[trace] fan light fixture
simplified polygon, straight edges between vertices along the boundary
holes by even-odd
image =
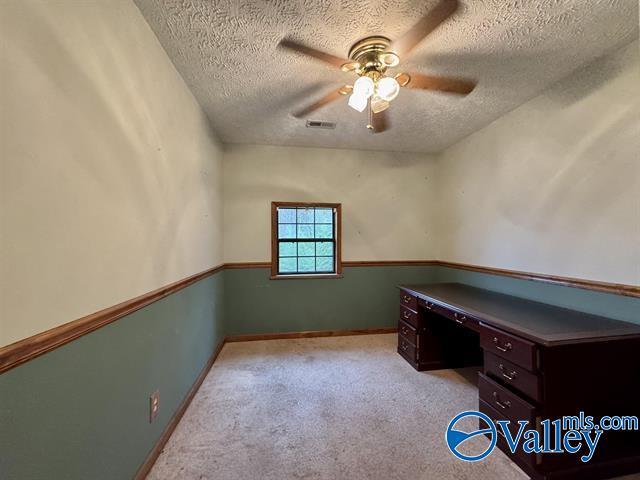
[[[372,97],[371,102],[371,108],[374,114],[379,113],[385,110],[390,106],[389,102],[383,99],[376,95]]]
[[[375,89],[375,85],[373,80],[366,76],[360,76],[354,83],[352,93],[347,104],[359,112],[363,112],[367,106],[368,100],[374,93]]]
[[[378,113],[389,107],[389,103],[397,97],[401,87],[394,77],[383,76],[375,82],[368,76],[361,76],[355,82],[353,86],[353,91],[349,99],[348,105],[361,113],[367,107],[368,99],[371,98],[371,106],[374,113]]]
[[[353,89],[353,95],[361,96],[366,99],[373,95],[375,87],[374,81],[370,77],[366,76],[361,76],[354,82]]]
[[[348,104],[358,112],[362,112],[370,105],[369,124],[373,123],[371,114],[379,113],[387,109],[391,101],[395,99],[399,93],[401,85],[394,77],[387,74],[387,69],[397,66],[400,61],[399,56],[390,49],[390,41],[385,37],[374,36],[366,38],[354,44],[349,54],[352,61],[342,65],[352,67],[344,70],[352,71],[358,75],[353,85]],[[345,90],[344,94],[348,94]]]
[[[368,97],[363,95],[359,95],[354,92],[349,97],[348,105],[359,112],[363,112],[367,106],[368,101]]]
[[[376,35],[363,38],[352,45],[348,53],[347,60],[286,38],[279,43],[281,47],[300,53],[340,68],[343,72],[352,73],[357,76],[353,85],[346,84],[292,114],[296,118],[304,118],[310,113],[344,96],[349,96],[348,105],[361,113],[367,109],[368,119],[367,128],[375,134],[388,130],[390,125],[386,112],[392,102],[398,95],[401,88],[408,87],[414,90],[439,91],[450,94],[467,95],[476,87],[476,81],[469,79],[444,77],[417,73],[397,72],[393,74],[388,70],[399,67],[401,58],[406,58],[417,45],[457,11],[460,4],[460,0],[438,0],[434,7],[403,35],[393,41],[384,36]]]
[[[376,88],[376,92],[378,96],[382,99],[387,101],[391,101],[396,98],[400,91],[400,87],[397,81],[392,77],[382,77],[377,83]]]

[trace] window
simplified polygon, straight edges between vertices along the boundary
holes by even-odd
[[[341,274],[341,204],[315,203],[272,202],[272,278],[313,277],[335,277]]]

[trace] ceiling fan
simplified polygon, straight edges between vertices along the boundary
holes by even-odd
[[[416,89],[440,91],[462,95],[470,93],[477,84],[471,80],[401,72],[390,76],[387,71],[400,65],[400,58],[409,54],[421,41],[454,13],[459,5],[458,0],[442,0],[435,7],[400,38],[394,41],[384,36],[371,36],[361,39],[352,46],[348,54],[348,60],[315,49],[288,39],[282,40],[278,46],[310,56],[340,68],[342,71],[355,73],[358,77],[352,85],[344,85],[304,108],[293,113],[294,117],[301,118],[344,96],[349,96],[348,105],[358,111],[368,110],[368,119],[367,128],[373,133],[378,133],[389,129],[389,123],[385,111],[397,96],[401,87]]]

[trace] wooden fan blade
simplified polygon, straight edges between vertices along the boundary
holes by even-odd
[[[319,50],[309,47],[288,39],[283,39],[279,44],[280,47],[295,51],[312,57],[338,67],[350,62],[349,61]]]
[[[457,9],[459,5],[458,0],[441,0],[439,4],[419,21],[407,32],[400,38],[392,42],[389,50],[403,58],[415,48],[421,41],[454,13]]]
[[[432,76],[415,73],[409,73],[411,79],[407,86],[408,88],[439,91],[464,95],[468,94],[476,87],[476,82],[471,80]]]
[[[331,92],[326,95],[315,102],[300,110],[293,113],[292,115],[296,118],[303,118],[310,113],[325,106],[326,105],[342,97],[346,94],[341,93],[345,87],[343,86],[338,89]]]
[[[387,113],[387,109],[383,111],[378,113],[372,114],[372,120],[371,124],[373,133],[380,133],[385,131],[390,128],[390,124]]]

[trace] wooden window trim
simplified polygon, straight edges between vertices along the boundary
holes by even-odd
[[[341,254],[342,228],[342,224],[341,203],[321,203],[299,202],[271,202],[271,279],[277,280],[292,279],[319,279],[342,278],[342,258]],[[321,274],[316,273],[310,274],[298,274],[292,275],[278,274],[278,223],[277,212],[279,207],[333,208],[336,212],[335,226],[336,242],[335,253],[336,269],[335,273]]]

